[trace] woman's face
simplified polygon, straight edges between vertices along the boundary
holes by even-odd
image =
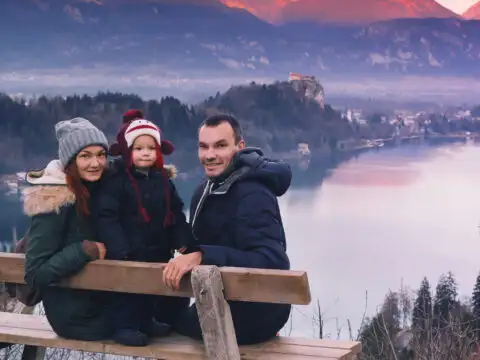
[[[106,165],[106,151],[102,146],[98,146],[90,146],[83,149],[78,153],[75,159],[79,175],[81,179],[86,181],[93,182],[98,181],[101,177],[103,173],[104,169]]]

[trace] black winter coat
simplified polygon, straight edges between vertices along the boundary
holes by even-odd
[[[213,180],[205,180],[196,190],[193,196],[190,209],[190,221],[196,241],[203,253],[202,265],[208,265],[290,270],[290,263],[286,251],[286,239],[277,198],[285,193],[290,186],[292,173],[290,168],[286,163],[269,160],[264,158],[260,149],[248,148],[236,154],[230,167],[221,178]],[[292,305],[237,302],[231,301],[230,305],[235,326],[238,332],[251,328],[252,324],[264,323],[268,327],[280,329],[286,322]]]
[[[171,258],[173,250],[190,245],[192,237],[191,230],[184,213],[184,204],[179,196],[171,179],[176,176],[176,169],[172,166],[164,166],[169,178],[168,182],[171,210],[174,216],[174,223],[166,228],[163,223],[166,215],[166,210],[164,198],[165,185],[162,172],[153,169],[147,175],[132,168],[131,173],[138,187],[142,204],[151,219],[148,223],[141,221],[140,212],[133,186],[125,170],[122,162],[117,162],[116,167],[116,173],[104,181],[92,202],[92,210],[99,239],[105,244],[107,250],[106,259],[157,262],[166,262]]]

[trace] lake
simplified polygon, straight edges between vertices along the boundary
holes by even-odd
[[[320,303],[325,323],[324,332],[335,336],[339,327],[343,338],[348,337],[347,322],[349,318],[355,335],[365,310],[365,298],[368,291],[367,315],[373,314],[389,289],[398,290],[402,284],[416,290],[424,276],[428,277],[433,289],[441,273],[451,270],[455,274],[461,295],[470,296],[480,265],[479,257],[480,249],[480,193],[477,188],[480,181],[480,147],[461,143],[435,146],[423,145],[409,145],[366,153],[342,163],[330,172],[330,176],[318,185],[300,189],[293,188],[280,200],[288,238],[292,268],[307,270],[312,290],[312,305],[295,307],[291,323],[285,331],[304,336],[314,336],[319,332],[312,319],[318,318],[317,299]]]
[[[308,167],[304,164],[293,165],[294,177],[291,189],[279,200],[285,225],[292,268],[308,271],[312,294],[312,304],[308,306],[296,306],[293,312],[292,319],[283,332],[287,334],[312,337],[319,333],[315,321],[318,317],[317,300],[320,304],[324,322],[324,334],[336,337],[339,328],[341,338],[348,337],[347,320],[351,322],[355,336],[366,308],[368,316],[374,314],[389,289],[396,290],[403,284],[415,291],[424,275],[428,277],[433,289],[440,274],[450,270],[455,274],[461,295],[470,296],[480,265],[478,259],[480,252],[480,193],[477,188],[480,181],[480,147],[463,143],[450,143],[441,145],[420,144],[380,149],[353,155],[345,154],[312,159]],[[11,238],[11,222],[24,226],[24,219],[12,218],[12,204],[0,206],[5,210],[0,212],[0,228],[4,240]],[[179,192],[186,201],[193,191],[193,183],[178,181]]]

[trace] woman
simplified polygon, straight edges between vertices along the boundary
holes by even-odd
[[[106,155],[108,143],[104,134],[87,120],[82,118],[76,118],[57,123],[55,127],[56,136],[59,144],[59,160],[52,160],[44,170],[27,173],[26,181],[32,185],[24,191],[24,211],[32,220],[27,236],[28,241],[25,268],[25,280],[28,285],[40,291],[47,318],[53,329],[58,335],[67,338],[81,340],[103,340],[111,337],[112,333],[109,309],[109,297],[107,293],[49,286],[75,274],[91,261],[105,258],[105,249],[102,244],[95,242],[95,233],[90,219],[89,200],[103,174],[107,162]]]

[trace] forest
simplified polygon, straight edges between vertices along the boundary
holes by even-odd
[[[105,132],[110,141],[114,140],[123,112],[131,107],[143,110],[146,118],[158,124],[162,130],[163,136],[173,141],[176,147],[175,161],[190,169],[195,164],[196,138],[199,123],[211,114],[224,113],[236,116],[242,124],[247,144],[260,147],[267,153],[295,151],[299,142],[308,143],[311,150],[337,150],[339,141],[391,137],[396,127],[388,122],[380,122],[381,114],[373,112],[366,114],[367,124],[360,125],[354,121],[350,122],[338,111],[327,104],[323,109],[315,99],[306,97],[288,82],[278,82],[266,85],[252,82],[248,85],[233,86],[224,93],[218,93],[195,105],[188,105],[171,96],[147,100],[133,94],[100,92],[95,95],[41,96],[27,99],[15,98],[0,93],[0,150],[3,155],[0,159],[0,175],[44,166],[56,154],[57,146],[54,133],[54,124],[59,121],[79,116],[87,118]],[[428,114],[432,130],[439,133],[446,133],[459,130],[480,131],[480,124],[464,121],[453,122],[437,114]],[[473,112],[480,111],[478,106]]]
[[[297,92],[287,83],[279,83],[268,85],[257,85],[253,83],[246,86],[235,86],[222,94],[218,93],[198,104],[188,105],[173,97],[165,97],[158,100],[145,100],[134,94],[103,92],[93,96],[85,95],[74,95],[63,97],[51,97],[43,96],[33,99],[13,99],[5,94],[0,95],[0,149],[3,155],[0,160],[0,174],[43,166],[50,159],[55,156],[57,146],[53,129],[56,122],[78,116],[87,118],[105,132],[110,142],[114,139],[124,111],[130,108],[143,109],[146,118],[153,121],[159,125],[164,136],[174,142],[177,156],[187,153],[196,152],[196,138],[198,126],[207,116],[217,113],[225,113],[235,115],[243,126],[247,143],[264,148],[265,152],[288,151],[296,148],[298,142],[306,142],[314,146],[329,143],[351,136],[352,130],[347,120],[343,119],[340,114],[327,105],[323,110],[316,101],[306,98]]]
[[[449,272],[441,275],[433,293],[429,280],[424,277],[417,292],[413,297],[405,288],[387,294],[380,310],[374,317],[365,319],[359,334],[358,339],[362,342],[363,350],[360,360],[414,360],[424,359],[459,360],[480,360],[479,348],[480,330],[480,273],[476,280],[471,297],[460,299],[454,274]]]

